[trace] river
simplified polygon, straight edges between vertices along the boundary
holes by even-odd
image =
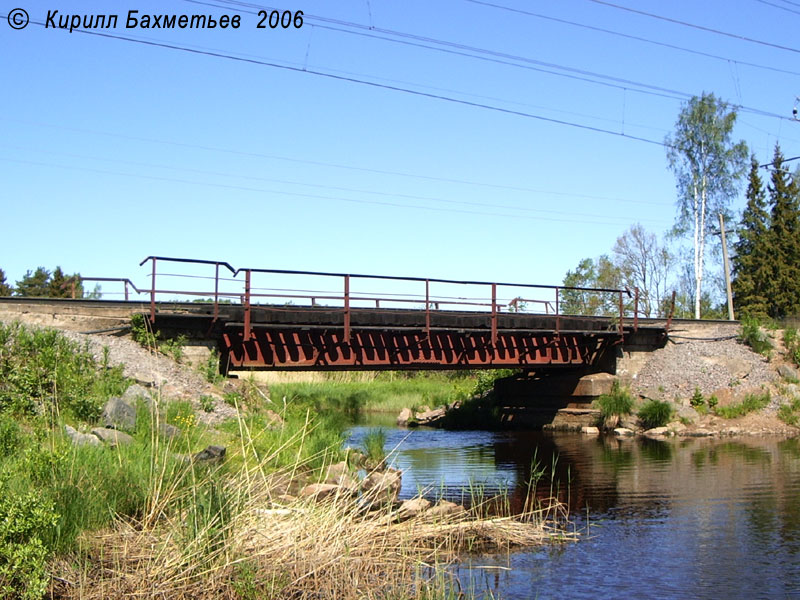
[[[458,501],[473,489],[508,490],[513,507],[521,509],[531,480],[532,464],[544,471],[538,482],[539,494],[553,493],[569,505],[574,525],[583,533],[581,541],[501,554],[469,557],[458,576],[474,582],[480,595],[488,593],[503,599],[558,598],[800,598],[800,439],[752,437],[718,439],[684,438],[665,442],[645,439],[620,440],[612,436],[593,437],[570,433],[410,430],[394,428],[391,419],[369,416],[369,423],[351,428],[349,444],[357,448],[368,430],[380,425],[387,432],[386,451],[392,451],[392,464],[404,472],[401,498],[410,498],[421,490],[429,499],[442,496]]]

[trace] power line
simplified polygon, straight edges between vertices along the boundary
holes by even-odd
[[[694,94],[641,82],[543,61],[449,41],[389,29],[368,27],[358,23],[314,15],[306,13],[303,18],[308,22],[319,21],[341,26],[313,25],[319,28],[364,37],[369,37],[394,43],[425,48],[431,50],[552,74],[624,90],[674,99],[690,99]],[[271,10],[275,7],[230,0],[216,0],[216,3],[199,0],[183,0],[188,3],[219,8],[228,7],[247,14],[257,14],[240,7]],[[741,105],[736,108],[746,112],[786,120],[790,120],[782,115]],[[562,73],[547,70],[542,67],[566,71]],[[424,42],[435,46],[424,45],[418,42]],[[394,36],[404,39],[396,39],[386,36]],[[596,79],[585,79],[590,76]],[[352,31],[346,28],[357,29]],[[600,79],[607,81],[596,81]]]
[[[146,40],[111,34],[92,30],[74,29],[72,33],[81,33],[98,37],[125,41],[155,47],[186,52],[193,54],[225,59],[306,74],[398,92],[420,97],[428,98],[520,117],[606,134],[664,147],[664,142],[597,127],[496,106],[393,85],[381,84],[376,82],[349,76],[338,75],[327,72],[291,66],[258,59],[243,57],[216,51],[204,50],[182,46],[176,44]],[[45,27],[44,23],[32,20],[29,22],[38,26]],[[8,15],[0,15],[4,19]]]
[[[179,171],[195,174],[291,185],[380,196],[437,202],[448,204],[496,208],[529,212],[540,212],[558,214],[572,214],[561,211],[504,204],[455,200],[443,198],[364,189],[305,182],[301,181],[270,178],[247,175],[239,175],[203,169],[193,169],[133,161],[124,161],[102,157],[12,146],[4,146],[15,151],[30,151],[85,160],[110,162],[142,167]],[[593,200],[611,201],[646,205],[665,206],[669,203],[591,196]],[[571,197],[584,197],[563,192],[556,192],[540,190],[536,193],[548,195],[557,195]],[[602,218],[608,215],[585,214],[584,216]]]
[[[342,164],[323,161],[317,161],[280,155],[245,151],[226,148],[136,136],[64,126],[47,123],[26,122],[17,120],[17,122],[81,133],[86,133],[136,141],[161,144],[202,150],[252,158],[278,160],[287,162],[362,172],[453,184],[464,185],[493,189],[530,193],[539,193],[599,200],[631,202],[631,200],[612,197],[570,193],[546,190],[521,186],[514,186],[470,180],[435,176]],[[0,120],[9,120],[0,115]]]
[[[777,67],[748,62],[680,46],[643,37],[586,24],[510,7],[481,0],[463,0],[471,3],[524,15],[599,32],[663,47],[693,54],[727,62],[731,62],[755,68],[792,75],[800,76],[800,72],[783,69]]]
[[[732,33],[663,16],[611,3],[604,0],[587,0],[590,2],[629,12],[672,23],[740,40],[765,46],[788,51],[796,53],[800,53],[800,49],[785,46]]]
[[[693,97],[693,94],[642,82],[557,64],[448,41],[388,29],[370,28],[357,23],[307,14],[303,16],[308,21],[320,21],[362,30],[356,31],[323,25],[313,25],[319,28],[348,34],[374,38],[394,43],[413,46],[462,56],[546,73],[629,91],[675,99]],[[782,115],[747,106],[739,105],[738,109],[746,112],[786,120],[790,120]],[[216,0],[227,5],[272,9],[272,7],[228,0]],[[221,8],[219,4],[212,3],[201,0],[183,0],[189,3]],[[411,42],[406,39],[394,39],[386,35],[411,39],[444,46],[444,48]],[[555,72],[541,67],[566,71],[566,73]],[[241,8],[234,8],[240,12],[255,14]],[[486,54],[488,57],[467,53]],[[787,72],[791,74],[800,75],[800,73]],[[453,48],[465,51],[460,52]]]
[[[800,15],[800,11],[794,10],[787,7],[772,3],[766,0],[755,0],[761,3],[767,5],[795,14]]]
[[[71,166],[16,159],[0,158],[0,161],[52,168],[90,172],[99,174],[119,176],[141,179],[203,186],[241,191],[272,194],[296,198],[303,198],[311,200],[328,200],[366,205],[386,206],[407,209],[412,209],[453,214],[460,214],[541,221],[621,226],[630,221],[627,217],[610,217],[606,215],[598,216],[606,221],[596,221],[597,216],[591,220],[583,220],[572,217],[564,219],[503,213],[447,208],[407,204],[312,194],[208,182],[199,182],[176,178],[118,172],[92,168]],[[663,222],[658,220],[648,219],[652,222]],[[619,219],[618,223],[608,219]],[[559,213],[574,215],[574,213]]]

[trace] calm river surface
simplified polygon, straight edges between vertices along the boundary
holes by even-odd
[[[674,441],[630,440],[562,433],[411,430],[394,428],[392,418],[369,417],[371,423],[352,428],[349,444],[357,448],[368,429],[383,425],[387,435],[386,449],[394,451],[393,464],[404,471],[401,498],[413,497],[421,489],[431,498],[443,496],[459,501],[463,490],[479,484],[490,490],[509,489],[512,503],[521,508],[534,461],[547,468],[548,476],[538,484],[541,491],[557,490],[560,499],[568,503],[578,528],[591,533],[579,542],[499,555],[474,557],[470,562],[479,568],[470,572],[482,588],[504,599],[557,598],[800,598],[800,440],[753,437],[722,439],[682,439]]]

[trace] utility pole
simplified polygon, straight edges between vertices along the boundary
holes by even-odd
[[[723,214],[720,211],[719,217],[721,237],[723,256],[723,262],[726,286],[729,320],[734,321],[734,310],[733,305],[729,263],[728,254],[724,224]]]

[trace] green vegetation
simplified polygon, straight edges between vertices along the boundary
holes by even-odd
[[[138,313],[131,316],[131,337],[142,346],[152,350],[156,350],[178,362],[182,361],[184,354],[183,349],[187,342],[186,336],[180,335],[174,338],[166,338],[158,331],[153,330],[148,319],[142,313]]]
[[[778,413],[778,417],[788,425],[797,426],[800,421],[800,398],[794,398],[787,404],[782,404],[779,408]]]
[[[596,402],[604,419],[615,418],[622,416],[631,414],[633,409],[633,398],[628,390],[620,386],[618,381],[614,381],[611,392],[600,396]]]
[[[742,328],[739,338],[742,342],[749,346],[756,352],[765,356],[770,357],[773,347],[773,345],[769,337],[761,327],[757,319],[750,317],[746,317],[741,320]]]
[[[785,162],[780,147],[776,144],[773,158],[767,199],[758,172],[758,163],[752,158],[746,208],[743,213],[739,240],[733,260],[733,286],[736,309],[741,314],[762,319],[766,317],[777,319],[800,314],[800,197],[800,188],[785,166]]]
[[[462,374],[451,375],[446,373],[400,374],[390,372],[378,374],[370,381],[341,381],[329,380],[314,382],[272,384],[270,388],[273,399],[285,398],[289,401],[307,403],[316,407],[325,407],[354,416],[365,410],[380,412],[398,412],[404,407],[418,408],[426,405],[432,407],[440,406],[469,398],[475,390],[477,385],[475,376]],[[479,375],[477,379],[483,387],[488,385],[485,375],[482,381]]]
[[[383,429],[379,428],[370,430],[364,437],[363,444],[366,456],[370,463],[376,465],[383,463],[386,457],[385,447],[386,439],[386,433]]]
[[[673,407],[669,402],[652,399],[643,403],[638,411],[639,420],[646,429],[665,426],[670,420],[673,413]]]
[[[724,406],[719,406],[715,408],[715,413],[719,416],[728,419],[740,417],[752,412],[765,408],[770,403],[770,395],[768,391],[762,394],[748,394],[741,402]]]
[[[705,406],[706,401],[703,395],[698,387],[696,386],[692,397],[690,400],[690,405],[695,408],[702,407],[700,406]]]

